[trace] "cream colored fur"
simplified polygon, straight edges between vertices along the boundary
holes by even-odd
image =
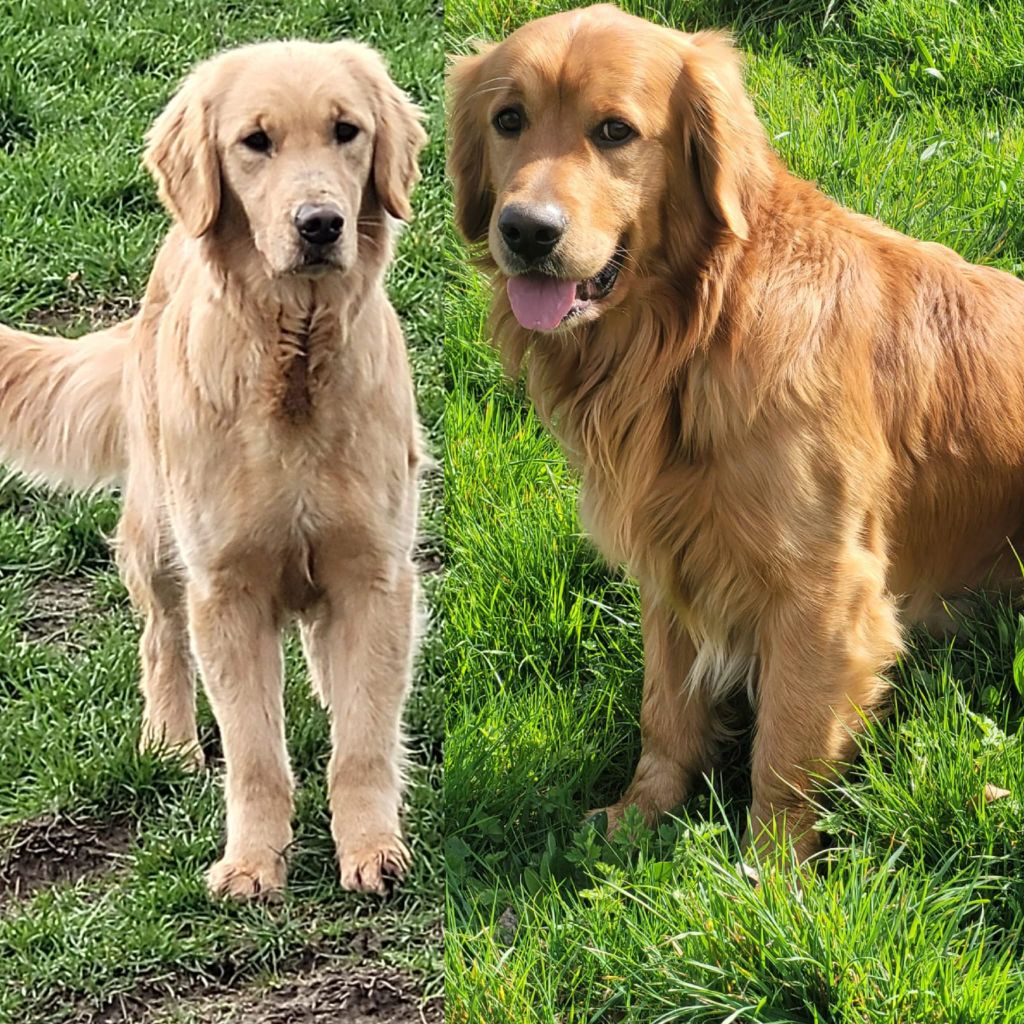
[[[75,342],[0,332],[0,456],[33,477],[83,488],[117,480],[125,495],[116,551],[123,578],[146,621],[141,645],[144,745],[174,747],[199,762],[193,675],[197,664],[219,725],[226,763],[227,845],[208,877],[212,891],[242,897],[276,892],[283,886],[291,829],[293,783],[283,733],[281,628],[297,614],[313,681],[331,714],[334,751],[328,774],[332,822],[344,887],[381,892],[409,863],[399,821],[402,785],[401,713],[411,674],[418,585],[411,557],[416,531],[420,436],[401,328],[382,286],[398,218],[406,218],[424,136],[416,110],[393,84],[376,54],[359,44],[266,43],[228,52],[198,67],[158,119],[149,136],[145,159],[176,222],[157,257],[140,313],[133,321]],[[314,268],[295,227],[296,209],[305,202],[333,203],[345,218],[341,237]],[[269,136],[271,152],[259,152],[243,141],[259,130]],[[351,142],[334,137],[338,120],[359,128]]]

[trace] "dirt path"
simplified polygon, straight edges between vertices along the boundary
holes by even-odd
[[[443,1001],[439,997],[424,1002],[422,993],[414,979],[395,971],[330,962],[306,973],[277,981],[266,987],[250,987],[180,1005],[167,1012],[158,1012],[146,1019],[146,1024],[322,1024],[443,1024]]]
[[[122,823],[76,821],[64,817],[43,816],[21,822],[0,834],[0,911],[15,900],[24,898],[49,885],[71,883],[106,872],[131,845],[133,833]]]

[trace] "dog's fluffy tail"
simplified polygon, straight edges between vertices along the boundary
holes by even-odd
[[[30,479],[85,490],[115,482],[122,476],[126,463],[125,417],[122,394],[123,367],[132,334],[132,320],[75,340],[39,336],[0,326],[0,461],[17,469]]]

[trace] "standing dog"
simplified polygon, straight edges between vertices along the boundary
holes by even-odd
[[[1020,583],[1012,545],[1024,543],[1024,283],[841,208],[782,167],[744,91],[738,54],[719,33],[683,34],[600,5],[540,19],[452,67],[450,172],[456,184],[456,222],[469,243],[488,243],[481,262],[493,281],[492,332],[512,373],[527,360],[530,395],[582,474],[581,517],[610,563],[625,563],[640,583],[646,657],[640,762],[628,791],[608,811],[612,827],[631,804],[652,818],[682,801],[712,755],[722,698],[746,682],[754,695],[752,839],[771,851],[770,836],[791,839],[800,858],[819,846],[809,792],[815,780],[852,756],[852,734],[883,696],[880,675],[899,654],[904,623],[945,624],[945,604],[972,590]]]
[[[144,747],[167,745],[201,762],[194,710],[194,654],[220,728],[226,763],[227,839],[224,857],[208,872],[210,890],[243,898],[282,889],[291,830],[293,784],[284,739],[280,630],[288,613],[298,614],[312,681],[331,713],[334,751],[329,770],[332,827],[345,888],[378,892],[407,868],[408,854],[401,837],[401,714],[413,656],[417,582],[411,555],[416,532],[420,443],[411,382],[400,326],[383,288],[396,220],[408,220],[419,151],[426,140],[416,109],[393,84],[376,53],[358,44],[260,44],[226,53],[196,68],[151,129],[144,159],[175,222],[156,260],[140,313],[133,321],[74,342],[0,331],[0,455],[32,477],[86,488],[117,480],[125,494],[116,550],[123,577],[146,622],[141,644]]]

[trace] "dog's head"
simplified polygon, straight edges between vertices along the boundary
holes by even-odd
[[[240,222],[271,275],[310,274],[348,270],[356,260],[362,221],[384,212],[402,221],[411,218],[410,195],[418,176],[417,155],[426,141],[417,110],[392,81],[377,53],[353,42],[322,44],[295,41],[259,44],[227,52],[201,65],[191,74],[155,122],[147,138],[145,162],[158,184],[161,200],[189,234],[196,238]]]
[[[545,17],[525,25],[501,43],[454,62],[449,75],[451,120],[449,169],[456,185],[456,221],[468,242],[487,242],[492,262],[506,279],[511,310],[524,328],[549,331],[592,321],[628,295],[632,282],[655,266],[673,268],[692,256],[693,247],[725,233],[739,240],[747,238],[750,195],[768,160],[767,142],[743,87],[739,56],[725,37],[712,33],[687,34],[660,27],[604,5]]]

